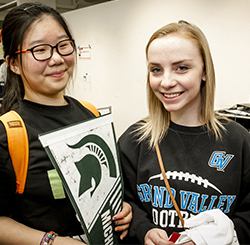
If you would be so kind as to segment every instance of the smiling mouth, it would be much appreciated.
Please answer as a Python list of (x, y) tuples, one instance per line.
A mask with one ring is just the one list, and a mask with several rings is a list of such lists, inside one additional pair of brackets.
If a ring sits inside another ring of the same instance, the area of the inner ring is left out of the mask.
[(50, 76), (55, 77), (61, 77), (64, 73), (62, 70), (61, 72), (57, 72), (50, 74)]
[(183, 93), (180, 92), (178, 93), (173, 93), (169, 94), (163, 93), (163, 96), (166, 98), (175, 98), (181, 95)]

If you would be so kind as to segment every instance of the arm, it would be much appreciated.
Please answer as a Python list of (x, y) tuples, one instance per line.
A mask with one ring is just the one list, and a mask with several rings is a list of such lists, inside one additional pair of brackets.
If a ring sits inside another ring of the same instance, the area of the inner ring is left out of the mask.
[[(238, 239), (241, 245), (242, 244), (249, 244), (250, 242), (250, 229), (249, 231), (250, 223), (250, 209), (249, 211), (250, 203), (250, 193), (248, 193), (243, 201), (237, 205), (237, 207), (233, 217), (232, 220), (234, 224)], [(246, 188), (249, 189), (249, 186)], [(250, 177), (250, 176), (248, 177), (249, 179)]]
[[(4, 128), (0, 123), (0, 181), (0, 244), (7, 245), (13, 244), (24, 245), (40, 245), (42, 239), (46, 232), (33, 229), (22, 224), (10, 218), (9, 218), (16, 205), (15, 193), (16, 187), (14, 170), (12, 165), (8, 150), (7, 140)], [(84, 244), (77, 240), (69, 238), (57, 236), (54, 241), (54, 245), (65, 245), (63, 244), (71, 245)]]
[[(137, 238), (141, 244), (160, 244), (157, 242), (161, 241), (163, 245), (164, 244), (174, 244), (168, 240), (168, 235), (164, 229), (160, 229), (158, 226), (153, 223), (152, 211), (152, 207), (150, 201), (146, 202), (141, 202), (140, 197), (138, 191), (140, 181), (147, 181), (148, 179), (145, 168), (145, 159), (149, 160), (148, 156), (151, 157), (151, 153), (149, 152), (147, 144), (140, 144), (132, 137), (134, 136), (130, 133), (135, 130), (132, 128), (123, 134), (118, 143), (119, 150), (119, 154), (122, 166), (124, 182), (125, 189), (124, 192), (124, 196), (125, 200), (132, 206), (133, 214), (133, 219), (130, 226), (129, 233), (129, 237), (133, 239)], [(155, 159), (150, 158), (152, 162)]]
[(243, 182), (241, 188), (239, 201), (238, 202), (232, 220), (234, 224), (238, 239), (241, 245), (242, 244), (249, 244), (250, 242), (250, 229), (249, 231), (250, 223), (250, 171), (249, 171), (244, 175), (243, 180)]
[(138, 159), (140, 154), (140, 150), (136, 142), (132, 142), (131, 137), (132, 139), (130, 132), (123, 134), (118, 143), (119, 150), (119, 154), (122, 166), (124, 182), (125, 189), (124, 194), (125, 201), (129, 203), (132, 207), (133, 213), (133, 219), (130, 225), (129, 234), (130, 237), (137, 237), (143, 245), (144, 241), (144, 238), (149, 229), (156, 228), (156, 226), (152, 223), (152, 219), (149, 214), (151, 211), (151, 207), (149, 211), (145, 209), (139, 199), (137, 192), (137, 177)]
[[(40, 243), (45, 233), (46, 232), (39, 231), (28, 227), (19, 223), (8, 217), (0, 217), (0, 244), (5, 245), (11, 245), (15, 244), (22, 245), (40, 245)], [(77, 240), (70, 238), (57, 236), (54, 241), (54, 245), (77, 245), (83, 244), (83, 243)]]
[[(46, 232), (39, 231), (28, 227), (19, 223), (8, 217), (0, 217), (0, 244), (6, 245), (10, 244), (27, 245), (32, 245), (36, 244), (39, 245), (45, 233)], [(116, 223), (117, 226), (116, 231), (122, 231), (121, 237), (120, 235), (121, 241), (125, 237), (128, 231), (129, 224), (132, 218), (132, 209), (129, 204), (124, 202), (122, 211), (116, 215), (113, 219)], [(54, 241), (53, 245), (72, 245), (83, 244), (83, 243), (75, 239), (64, 237), (57, 236)]]
[(234, 224), (238, 239), (240, 244), (250, 244), (250, 189), (250, 166), (249, 162), (250, 156), (250, 137), (248, 131), (247, 134), (243, 144), (242, 155), (242, 175), (240, 192), (235, 210), (233, 215), (232, 220)]

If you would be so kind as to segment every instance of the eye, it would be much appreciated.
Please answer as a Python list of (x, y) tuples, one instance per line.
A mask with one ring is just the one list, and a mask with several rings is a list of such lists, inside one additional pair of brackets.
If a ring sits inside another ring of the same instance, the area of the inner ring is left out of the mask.
[(71, 44), (67, 43), (64, 43), (59, 46), (60, 49), (65, 48), (66, 48)]
[(179, 66), (178, 69), (180, 71), (184, 71), (188, 69), (188, 67), (184, 66)]
[(38, 53), (43, 53), (47, 51), (48, 47), (44, 46), (39, 46), (35, 48), (34, 47), (33, 52)]
[(184, 72), (188, 70), (189, 68), (188, 67), (184, 65), (181, 65), (177, 67), (177, 71), (182, 72)]
[(161, 68), (157, 67), (152, 67), (151, 69), (150, 67), (150, 72), (154, 74), (159, 74), (161, 72)]
[(38, 53), (45, 52), (45, 49), (40, 48), (39, 49), (35, 49), (32, 51)]

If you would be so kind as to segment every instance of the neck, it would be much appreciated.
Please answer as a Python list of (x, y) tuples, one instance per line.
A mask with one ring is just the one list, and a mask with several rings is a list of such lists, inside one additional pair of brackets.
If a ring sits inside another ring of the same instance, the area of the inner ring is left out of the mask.
[(203, 125), (204, 123), (202, 119), (201, 118), (200, 109), (196, 108), (197, 109), (192, 108), (191, 110), (184, 109), (186, 110), (183, 112), (180, 111), (176, 112), (170, 112), (170, 117), (173, 122), (179, 125), (186, 126), (194, 127)]
[(51, 97), (44, 96), (40, 95), (34, 96), (29, 96), (25, 94), (24, 99), (40, 104), (52, 106), (60, 106), (67, 105), (67, 101), (64, 98), (63, 94)]
[(171, 115), (171, 121), (179, 125), (191, 127), (195, 127), (200, 126), (204, 124), (202, 121), (197, 118), (195, 119), (191, 117), (187, 118), (184, 118), (186, 119), (180, 117), (180, 118)]

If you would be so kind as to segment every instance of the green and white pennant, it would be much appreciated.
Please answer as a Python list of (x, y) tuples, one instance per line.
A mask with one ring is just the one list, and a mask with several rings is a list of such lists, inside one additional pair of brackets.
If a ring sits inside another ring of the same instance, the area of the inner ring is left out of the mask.
[(89, 244), (119, 244), (119, 234), (115, 233), (111, 218), (120, 211), (122, 207), (123, 187), (120, 164), (117, 152), (116, 140), (114, 131), (112, 114), (109, 114), (80, 123), (40, 135), (39, 138), (57, 172), (70, 199), (87, 237)]

